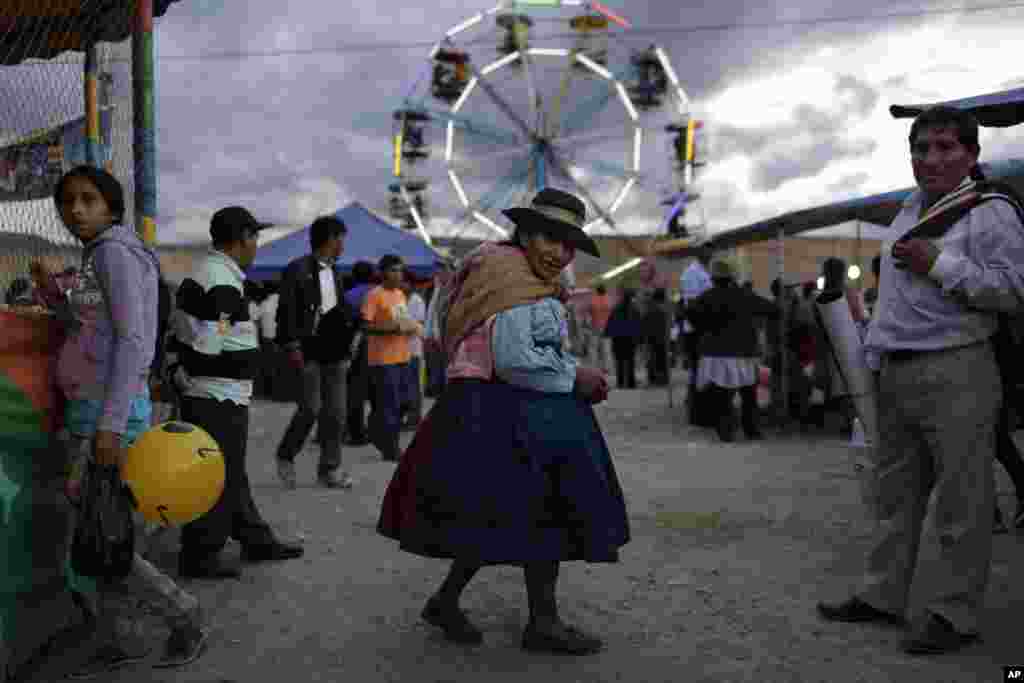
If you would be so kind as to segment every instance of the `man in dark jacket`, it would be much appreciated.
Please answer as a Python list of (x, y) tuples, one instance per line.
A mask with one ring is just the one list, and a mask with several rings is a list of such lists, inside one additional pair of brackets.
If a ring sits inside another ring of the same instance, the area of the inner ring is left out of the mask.
[(303, 447), (314, 424), (320, 421), (321, 455), (318, 470), (318, 482), (328, 488), (351, 488), (352, 482), (347, 473), (339, 475), (345, 410), (346, 374), (351, 354), (350, 348), (357, 326), (355, 315), (345, 301), (340, 275), (334, 266), (342, 252), (347, 229), (341, 220), (331, 215), (317, 218), (310, 228), (311, 254), (290, 262), (282, 278), (277, 316), (278, 341), (285, 351), (293, 368), (302, 375), (302, 387), (297, 410), (286, 430), (277, 451), (278, 475), (287, 488), (296, 487), (294, 460)]
[(648, 381), (651, 386), (667, 386), (669, 382), (669, 344), (670, 328), (672, 320), (665, 289), (659, 288), (654, 291), (650, 302), (643, 318), (643, 330), (646, 343), (648, 347)]
[(736, 284), (734, 266), (723, 258), (712, 263), (711, 272), (713, 287), (695, 300), (688, 309), (688, 318), (700, 336), (698, 350), (700, 358), (697, 371), (698, 390), (707, 391), (707, 405), (716, 415), (716, 428), (721, 439), (727, 442), (733, 440), (736, 428), (733, 402), (737, 388), (742, 398), (742, 426), (748, 439), (760, 438), (756, 392), (759, 353), (757, 318), (773, 318), (778, 316), (777, 305)]

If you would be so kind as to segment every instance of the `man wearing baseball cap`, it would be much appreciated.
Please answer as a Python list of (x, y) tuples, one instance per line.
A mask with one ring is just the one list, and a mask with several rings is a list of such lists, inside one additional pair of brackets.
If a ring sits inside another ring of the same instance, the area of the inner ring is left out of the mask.
[(256, 321), (252, 320), (244, 293), (245, 272), (256, 256), (258, 232), (270, 224), (258, 222), (247, 209), (235, 205), (216, 211), (211, 221), (212, 248), (192, 275), (180, 285), (178, 308), (172, 326), (180, 354), (180, 363), (172, 372), (182, 395), (181, 419), (207, 431), (220, 445), (226, 468), (225, 489), (219, 501), (206, 515), (182, 528), (179, 574), (193, 578), (238, 578), (240, 571), (221, 562), (220, 553), (230, 536), (242, 544), (244, 558), (250, 561), (280, 560), (301, 557), (303, 547), (280, 542), (262, 518), (252, 498), (245, 463), (253, 382), (259, 363), (259, 345)]

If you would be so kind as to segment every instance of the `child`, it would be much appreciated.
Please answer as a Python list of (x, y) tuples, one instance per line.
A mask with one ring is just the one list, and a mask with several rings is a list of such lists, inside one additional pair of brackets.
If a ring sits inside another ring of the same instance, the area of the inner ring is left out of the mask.
[[(120, 464), (127, 446), (150, 427), (152, 408), (148, 386), (150, 366), (156, 350), (159, 264), (156, 256), (123, 221), (125, 209), (122, 186), (109, 172), (83, 165), (66, 173), (57, 184), (53, 198), (63, 224), (84, 243), (82, 267), (70, 290), (62, 288), (42, 264), (33, 264), (34, 275), (49, 284), (43, 295), (49, 305), (66, 311), (67, 337), (60, 351), (57, 368), (57, 382), (67, 401), (65, 408), (65, 425), (70, 436), (72, 459), (90, 459), (102, 464)], [(100, 620), (100, 647), (72, 678), (88, 678), (144, 659), (148, 653), (139, 638), (137, 601), (126, 596), (126, 581), (101, 579), (98, 583)], [(203, 651), (207, 635), (200, 625), (198, 602), (137, 554), (130, 577), (161, 596), (168, 605), (164, 611), (171, 631), (160, 667), (180, 666), (195, 660)]]

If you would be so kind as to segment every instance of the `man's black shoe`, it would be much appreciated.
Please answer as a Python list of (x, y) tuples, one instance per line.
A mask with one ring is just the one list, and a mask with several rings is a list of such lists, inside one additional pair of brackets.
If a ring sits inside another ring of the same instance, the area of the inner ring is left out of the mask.
[(304, 552), (304, 548), (299, 545), (285, 543), (277, 541), (269, 544), (253, 546), (244, 546), (242, 552), (242, 556), (246, 561), (251, 562), (277, 561), (282, 560), (295, 559), (303, 556)]
[(932, 613), (928, 613), (925, 619), (915, 627), (912, 634), (903, 644), (904, 649), (908, 654), (919, 655), (936, 655), (956, 651), (980, 641), (980, 637), (978, 633), (966, 634), (956, 631), (953, 625), (944, 618)]
[(877, 609), (857, 597), (852, 597), (844, 602), (836, 604), (820, 603), (816, 606), (818, 613), (827, 620), (851, 623), (866, 623), (870, 622), (881, 623), (896, 626), (905, 626), (907, 622), (903, 616), (894, 614)]
[(218, 557), (201, 559), (197, 561), (179, 557), (179, 575), (184, 578), (197, 579), (238, 579), (242, 576), (239, 568), (226, 563)]

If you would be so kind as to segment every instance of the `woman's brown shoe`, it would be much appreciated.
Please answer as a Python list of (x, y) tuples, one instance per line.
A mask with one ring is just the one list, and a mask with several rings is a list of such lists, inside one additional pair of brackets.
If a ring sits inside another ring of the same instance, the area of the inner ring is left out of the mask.
[(470, 622), (463, 611), (456, 607), (444, 607), (434, 600), (429, 600), (420, 615), (426, 622), (443, 630), (446, 639), (453, 642), (469, 645), (477, 645), (483, 642), (483, 633)]
[(572, 626), (566, 625), (559, 625), (550, 631), (538, 629), (534, 626), (528, 625), (524, 632), (522, 642), (522, 649), (533, 652), (543, 652), (559, 654), (580, 655), (595, 654), (603, 649), (603, 642), (598, 638), (591, 636)]

